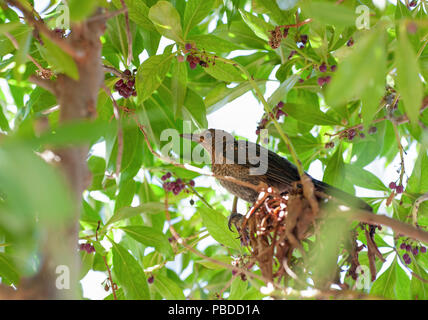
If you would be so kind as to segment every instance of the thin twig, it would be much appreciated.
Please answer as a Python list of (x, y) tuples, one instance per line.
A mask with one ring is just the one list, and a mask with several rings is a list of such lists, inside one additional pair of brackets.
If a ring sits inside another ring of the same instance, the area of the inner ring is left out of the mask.
[[(114, 300), (117, 300), (116, 291), (116, 284), (113, 282), (112, 277), (111, 271), (106, 259), (106, 256), (103, 255), (102, 257), (108, 272), (108, 276), (109, 280), (112, 290)], [(98, 221), (97, 227), (95, 235), (96, 236), (96, 240), (98, 243), (98, 232), (100, 228), (100, 225), (101, 221)]]
[(312, 19), (310, 18), (307, 19), (300, 22), (295, 23), (297, 24), (282, 25), (278, 26), (281, 28), (291, 28), (295, 27), (296, 28), (309, 23), (312, 22)]
[(128, 45), (128, 50), (127, 63), (128, 67), (131, 63), (132, 61), (132, 38), (130, 30), (129, 18), (128, 11), (126, 4), (124, 0), (120, 0), (123, 8), (126, 9), (124, 13), (125, 18), (126, 30), (127, 39)]
[(428, 199), (428, 192), (427, 192), (416, 199), (413, 205), (412, 212), (413, 225), (417, 225), (417, 216), (419, 208), (421, 203), (427, 201)]
[(43, 21), (39, 20), (34, 17), (33, 12), (28, 11), (27, 8), (18, 1), (14, 0), (7, 0), (10, 6), (16, 7), (18, 9), (24, 14), (25, 20), (37, 30), (43, 34), (51, 41), (72, 57), (77, 60), (81, 60), (85, 56), (84, 52), (73, 47), (70, 43), (63, 39), (58, 37), (55, 33), (46, 26)]
[(123, 129), (121, 123), (119, 107), (116, 102), (110, 91), (106, 86), (104, 83), (102, 86), (104, 90), (110, 98), (112, 101), (114, 107), (113, 110), (114, 116), (118, 124), (118, 150), (116, 162), (116, 177), (119, 177), (121, 167), (123, 151)]

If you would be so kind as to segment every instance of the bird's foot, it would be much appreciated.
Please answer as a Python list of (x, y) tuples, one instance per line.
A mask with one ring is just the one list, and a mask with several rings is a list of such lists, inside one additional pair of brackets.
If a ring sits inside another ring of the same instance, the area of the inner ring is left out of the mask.
[(232, 229), (232, 224), (233, 224), (238, 232), (240, 231), (244, 217), (245, 216), (237, 212), (232, 212), (228, 220), (228, 227), (230, 231), (234, 231)]

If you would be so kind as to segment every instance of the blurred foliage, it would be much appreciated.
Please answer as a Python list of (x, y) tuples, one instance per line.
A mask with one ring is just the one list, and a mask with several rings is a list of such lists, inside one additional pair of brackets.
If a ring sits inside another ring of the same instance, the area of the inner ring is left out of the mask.
[[(96, 121), (59, 125), (55, 96), (40, 87), (34, 87), (27, 78), (38, 69), (26, 56), (31, 55), (42, 67), (78, 79), (79, 75), (73, 59), (45, 37), (42, 44), (14, 11), (2, 0), (0, 4), (0, 65), (1, 89), (11, 93), (0, 92), (0, 275), (2, 283), (19, 285), (19, 279), (38, 271), (41, 238), (46, 230), (67, 222), (72, 204), (64, 183), (54, 167), (45, 163), (40, 156), (54, 147), (88, 143), (93, 147), (87, 161), (93, 180), (83, 196), (80, 229), (81, 242), (91, 242), (96, 253), (82, 252), (82, 279), (90, 269), (107, 273), (104, 256), (112, 271), (119, 299), (212, 299), (223, 289), (230, 299), (260, 299), (269, 294), (260, 292), (260, 280), (233, 278), (232, 272), (185, 249), (173, 239), (167, 227), (164, 202), (167, 192), (169, 212), (177, 232), (204, 255), (226, 264), (239, 261), (249, 252), (227, 227), (228, 210), (222, 204), (225, 200), (209, 187), (200, 187), (204, 180), (197, 178), (195, 188), (188, 185), (198, 174), (165, 163), (151, 154), (135, 120), (143, 125), (154, 148), (159, 149), (167, 143), (160, 138), (163, 130), (172, 128), (182, 132), (188, 120), (194, 129), (207, 127), (206, 116), (257, 87), (263, 95), (268, 81), (277, 83), (279, 88), (269, 97), (264, 97), (271, 109), (283, 100), (286, 116), (279, 117), (279, 128), (270, 121), (261, 125), (269, 129), (269, 148), (291, 159), (288, 149), (281, 139), (279, 129), (288, 134), (305, 169), (318, 159), (325, 172), (323, 180), (354, 194), (356, 186), (383, 192), (383, 196), (375, 196), (366, 199), (377, 211), (392, 192), (381, 180), (363, 168), (374, 161), (383, 160), (388, 167), (399, 155), (398, 141), (403, 146), (404, 156), (413, 147), (417, 152), (413, 172), (398, 172), (392, 181), (405, 186), (404, 193), (393, 198), (386, 211), (396, 219), (426, 228), (428, 224), (428, 204), (422, 203), (416, 221), (412, 221), (411, 211), (414, 201), (428, 190), (427, 126), (428, 111), (420, 112), (421, 105), (427, 106), (428, 52), (428, 25), (426, 0), (398, 1), (396, 6), (387, 0), (381, 9), (368, 0), (335, 1), (295, 0), (189, 0), (185, 1), (125, 0), (128, 10), (133, 48), (131, 65), (127, 63), (128, 47), (124, 14), (111, 18), (101, 39), (103, 46), (101, 63), (121, 71), (136, 69), (136, 95), (126, 99), (115, 95), (120, 111), (120, 122), (114, 121), (113, 103), (102, 89), (99, 94)], [(420, 243), (394, 234), (386, 227), (374, 238), (388, 261), (375, 281), (367, 287), (355, 288), (356, 282), (347, 275), (348, 257), (341, 251), (340, 231), (332, 238), (327, 235), (338, 227), (330, 224), (325, 229), (326, 244), (335, 250), (314, 249), (323, 255), (315, 258), (313, 276), (328, 272), (339, 264), (346, 286), (376, 296), (397, 299), (428, 299), (428, 285), (410, 273), (428, 280), (428, 255), (408, 253), (412, 262), (403, 262), (402, 242), (420, 248)], [(111, 12), (121, 8), (121, 0), (68, 1), (72, 23), (88, 19), (98, 5)], [(306, 19), (312, 21), (288, 29), (288, 36), (274, 49), (268, 44), (275, 26), (298, 24)], [(40, 14), (51, 29), (56, 28), (59, 1), (51, 0)], [(171, 181), (183, 180), (186, 184), (180, 194), (164, 191), (161, 176), (172, 172)], [(106, 72), (105, 85), (113, 90), (118, 77)], [(216, 244), (196, 246), (201, 240), (211, 236)], [(196, 56), (204, 62), (191, 66), (188, 56)], [(360, 256), (360, 265), (369, 266), (364, 249)], [(161, 37), (169, 39), (173, 45), (160, 47)], [(395, 127), (390, 119), (408, 119)], [(359, 240), (364, 243), (363, 231), (356, 228)], [(283, 285), (304, 289), (292, 281)], [(20, 45), (17, 51), (9, 36)], [(182, 159), (182, 149), (173, 155)], [(261, 273), (255, 265), (251, 270), (256, 274)], [(98, 238), (94, 235), (100, 220)], [(29, 6), (33, 1), (21, 0)]]

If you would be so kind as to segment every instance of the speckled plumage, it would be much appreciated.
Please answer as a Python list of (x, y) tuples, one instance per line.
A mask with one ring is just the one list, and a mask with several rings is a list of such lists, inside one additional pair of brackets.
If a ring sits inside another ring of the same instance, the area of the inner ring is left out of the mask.
[[(212, 170), (215, 175), (222, 176), (230, 176), (243, 181), (258, 185), (260, 181), (274, 187), (282, 193), (288, 192), (291, 187), (293, 182), (300, 180), (297, 167), (286, 159), (271, 151), (257, 144), (243, 140), (236, 140), (228, 133), (222, 130), (208, 129), (196, 138), (192, 136), (192, 140), (197, 141), (211, 154), (212, 166)], [(315, 188), (320, 191), (324, 192), (342, 201), (349, 206), (365, 210), (372, 211), (371, 207), (361, 199), (316, 179), (312, 178)], [(256, 191), (250, 188), (232, 182), (219, 179), (219, 183), (232, 194), (248, 202), (253, 203), (256, 201), (258, 195)], [(255, 175), (250, 175), (250, 169), (254, 169), (260, 165), (259, 161), (266, 161), (267, 158), (266, 170), (263, 174)], [(244, 161), (238, 156), (245, 153)], [(255, 153), (247, 150), (249, 149), (255, 151)], [(240, 162), (238, 165), (238, 158)]]

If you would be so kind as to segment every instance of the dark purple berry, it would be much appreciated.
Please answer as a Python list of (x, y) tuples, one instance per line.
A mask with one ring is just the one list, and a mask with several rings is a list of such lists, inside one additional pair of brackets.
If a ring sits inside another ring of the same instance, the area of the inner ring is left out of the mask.
[(192, 49), (192, 44), (188, 43), (185, 44), (185, 49), (189, 51)]
[(415, 257), (417, 255), (419, 251), (418, 248), (419, 247), (415, 247), (412, 249), (412, 253)]
[(154, 275), (150, 276), (147, 280), (148, 283), (151, 284), (154, 282), (154, 276), (152, 276)]
[(361, 139), (364, 139), (365, 138), (365, 134), (361, 132), (360, 131), (359, 135)]
[(406, 250), (406, 244), (405, 243), (401, 243), (400, 245), (400, 249), (404, 250), (405, 248)]
[(123, 85), (123, 80), (122, 79), (118, 80), (115, 84), (115, 88), (118, 89)]
[(165, 174), (166, 178), (170, 178), (172, 176), (171, 172), (168, 172)]
[(411, 249), (411, 245), (407, 244), (406, 247), (406, 251), (409, 252), (410, 252), (412, 248)]
[(427, 248), (423, 246), (420, 248), (420, 252), (422, 253), (426, 253), (427, 252)]
[(235, 269), (232, 270), (232, 275), (234, 276), (239, 272)]
[(195, 69), (197, 67), (197, 63), (193, 62), (191, 62), (189, 63), (190, 69)]
[(402, 185), (400, 185), (396, 187), (396, 191), (398, 195), (399, 194), (402, 193), (404, 189)]
[[(396, 187), (397, 187), (395, 182), (391, 182), (389, 185), (389, 188), (392, 189), (396, 189)], [(404, 244), (403, 242), (402, 245)]]
[(368, 131), (369, 134), (375, 134), (377, 132), (377, 128), (373, 126), (369, 128)]
[(417, 5), (417, 1), (416, 0), (412, 0), (409, 4), (409, 7), (415, 7)]
[(280, 110), (281, 109), (284, 107), (284, 103), (285, 102), (282, 101), (278, 102), (277, 106)]
[(124, 71), (124, 74), (129, 77), (130, 77), (132, 73), (131, 72), (131, 71), (127, 69), (127, 70)]
[(327, 67), (325, 63), (324, 63), (320, 65), (319, 70), (319, 71), (324, 73), (325, 72), (327, 71)]
[(346, 45), (349, 47), (353, 46), (354, 42), (353, 38), (351, 38), (347, 41)]
[(306, 44), (308, 40), (308, 35), (305, 34), (300, 36), (300, 41), (304, 44)]
[(332, 65), (330, 68), (331, 71), (334, 72), (337, 70), (337, 66), (336, 65)]
[(317, 82), (319, 86), (323, 86), (325, 83), (326, 82), (324, 77), (319, 77), (317, 80)]
[(331, 80), (331, 76), (329, 75), (325, 77), (325, 83), (329, 83)]
[(193, 187), (195, 186), (195, 184), (194, 180), (190, 180), (189, 183), (190, 186)]

